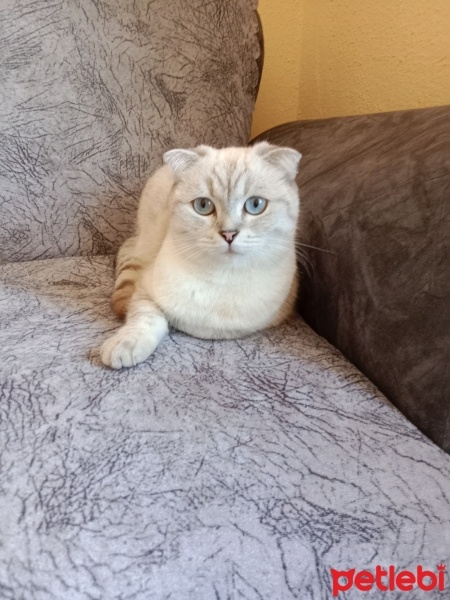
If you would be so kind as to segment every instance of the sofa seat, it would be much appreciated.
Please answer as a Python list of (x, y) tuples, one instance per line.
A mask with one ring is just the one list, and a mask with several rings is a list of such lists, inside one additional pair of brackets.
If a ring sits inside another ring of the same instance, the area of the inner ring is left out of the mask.
[[(0, 266), (1, 415), (0, 426), (0, 594), (3, 599), (183, 599), (244, 598), (320, 600), (331, 597), (330, 569), (373, 569), (378, 565), (412, 569), (419, 564), (436, 571), (437, 560), (450, 563), (450, 458), (422, 434), (352, 365), (298, 317), (278, 328), (237, 341), (204, 341), (173, 331), (149, 360), (133, 369), (114, 371), (101, 366), (97, 347), (118, 325), (108, 305), (113, 281), (113, 256), (51, 259)], [(355, 589), (341, 597), (360, 598)]]

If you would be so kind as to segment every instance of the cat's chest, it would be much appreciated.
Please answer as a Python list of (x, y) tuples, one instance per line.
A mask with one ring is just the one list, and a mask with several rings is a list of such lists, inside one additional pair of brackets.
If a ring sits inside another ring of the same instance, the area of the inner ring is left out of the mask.
[[(244, 314), (249, 303), (249, 279), (244, 274), (236, 273), (218, 272), (210, 276), (191, 272), (181, 269), (175, 269), (172, 264), (172, 269), (162, 268), (156, 268), (153, 280), (155, 300), (161, 305), (163, 309), (178, 316), (185, 314), (190, 316), (194, 313), (201, 315), (205, 318), (212, 313), (223, 319), (229, 319), (239, 314)], [(258, 294), (260, 286), (257, 281), (252, 281), (250, 285), (254, 294)]]
[(156, 262), (153, 268), (151, 280), (152, 296), (174, 326), (195, 336), (210, 338), (235, 337), (268, 326), (283, 300), (290, 282), (280, 280), (274, 281), (274, 276), (267, 273), (219, 269), (208, 276), (203, 273), (193, 272), (184, 269), (175, 263), (167, 264), (162, 260)]

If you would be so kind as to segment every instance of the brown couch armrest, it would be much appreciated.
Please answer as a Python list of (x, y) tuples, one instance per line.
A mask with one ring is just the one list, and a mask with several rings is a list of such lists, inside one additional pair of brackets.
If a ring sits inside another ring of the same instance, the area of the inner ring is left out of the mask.
[(324, 250), (302, 247), (306, 257), (299, 308), (308, 323), (338, 348), (373, 381), (404, 414), (441, 447), (450, 451), (450, 107), (437, 108), (285, 124), (258, 136), (275, 144), (292, 146), (304, 154), (298, 179), (302, 198), (300, 241)]

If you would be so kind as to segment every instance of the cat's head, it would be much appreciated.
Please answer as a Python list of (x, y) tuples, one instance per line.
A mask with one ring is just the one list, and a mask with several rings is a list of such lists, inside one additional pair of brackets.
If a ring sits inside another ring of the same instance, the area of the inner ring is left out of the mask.
[(264, 141), (250, 147), (215, 149), (204, 145), (193, 149), (177, 149), (165, 152), (163, 161), (171, 168), (175, 181), (173, 212), (170, 223), (169, 232), (181, 256), (187, 260), (203, 263), (211, 261), (236, 265), (249, 263), (262, 264), (279, 260), (282, 255), (293, 248), (299, 211), (299, 197), (295, 179), (301, 154), (294, 149), (274, 146)]

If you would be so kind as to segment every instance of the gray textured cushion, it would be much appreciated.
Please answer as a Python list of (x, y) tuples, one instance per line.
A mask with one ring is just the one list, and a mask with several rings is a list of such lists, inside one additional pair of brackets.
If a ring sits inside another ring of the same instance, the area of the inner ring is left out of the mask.
[[(100, 366), (96, 348), (117, 325), (108, 306), (113, 276), (112, 257), (74, 257), (0, 266), (1, 291), (0, 302), (1, 419), (0, 436), (0, 595), (3, 600), (112, 600), (126, 597), (135, 600), (210, 600), (214, 598), (281, 600), (323, 600), (331, 597), (329, 568), (370, 568), (378, 564), (414, 569), (419, 563), (434, 570), (440, 561), (450, 565), (450, 459), (392, 407), (357, 370), (299, 319), (276, 329), (238, 341), (207, 342), (173, 332), (152, 358), (132, 370), (112, 371)], [(347, 600), (360, 599), (361, 591), (344, 595)], [(369, 597), (385, 599), (384, 592)]]
[(300, 310), (311, 325), (337, 347), (373, 381), (413, 422), (442, 447), (450, 450), (450, 106), (423, 110), (287, 124), (274, 129), (263, 136), (275, 143), (291, 145), (305, 154), (298, 179), (302, 194), (303, 206), (301, 240), (327, 251), (304, 248), (309, 264), (304, 273), (303, 294)]
[(131, 231), (138, 195), (146, 178), (160, 164), (162, 152), (172, 147), (195, 145), (202, 142), (220, 146), (247, 143), (258, 80), (258, 54), (256, 4), (254, 0), (192, 0), (188, 2), (159, 0), (63, 0), (55, 3), (42, 0), (1, 0), (0, 13), (0, 262), (69, 255), (112, 252)]

